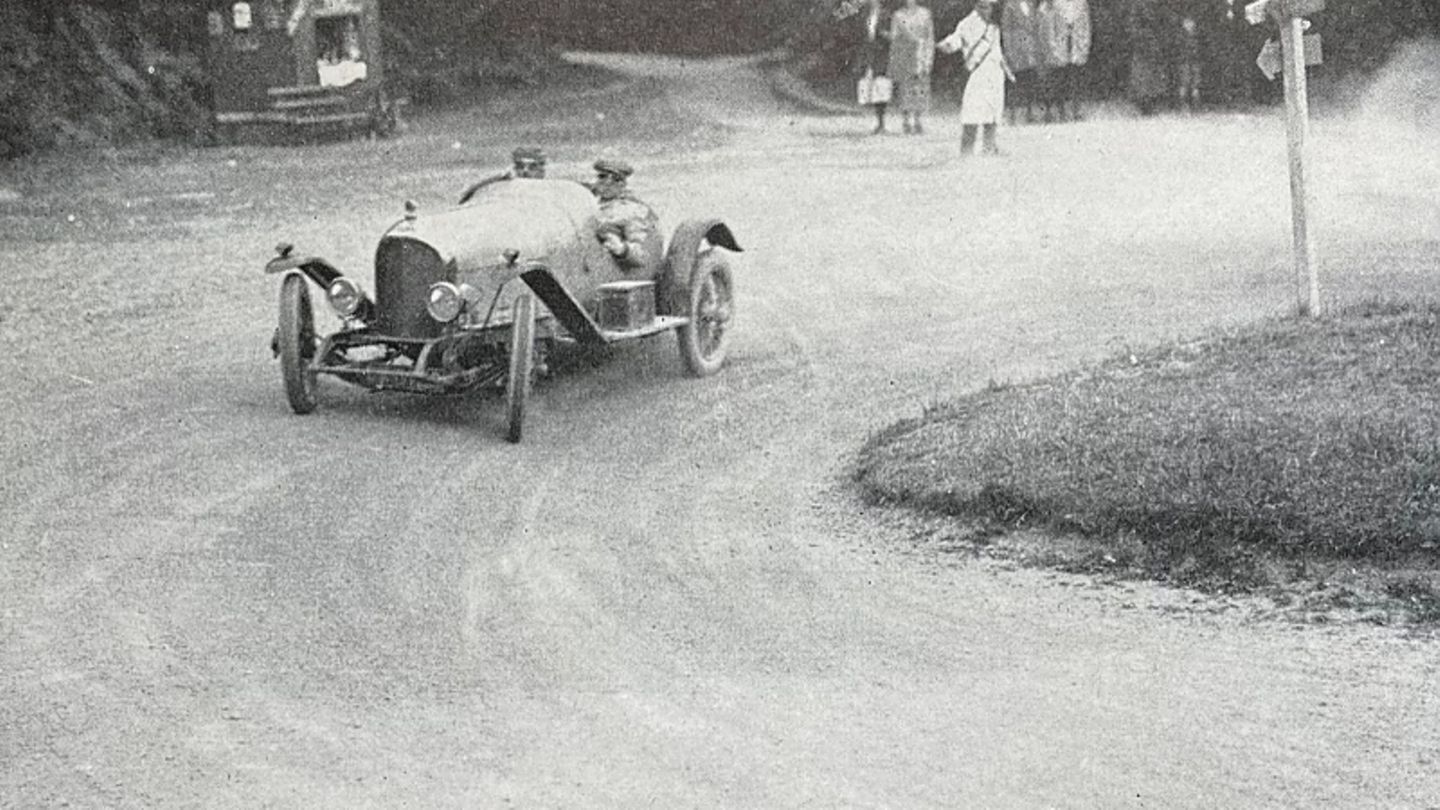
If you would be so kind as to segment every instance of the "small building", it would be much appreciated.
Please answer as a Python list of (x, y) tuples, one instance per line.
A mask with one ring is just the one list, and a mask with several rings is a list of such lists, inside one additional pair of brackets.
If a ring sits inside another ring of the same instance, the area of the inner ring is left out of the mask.
[(209, 68), (216, 126), (224, 140), (305, 138), (343, 132), (361, 131), (389, 136), (397, 125), (399, 101), (386, 92), (380, 29), (380, 0), (208, 0)]

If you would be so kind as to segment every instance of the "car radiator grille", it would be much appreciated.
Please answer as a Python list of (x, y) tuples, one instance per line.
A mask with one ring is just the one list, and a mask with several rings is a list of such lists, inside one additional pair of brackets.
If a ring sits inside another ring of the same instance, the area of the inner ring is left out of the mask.
[(375, 276), (377, 316), (376, 328), (383, 333), (399, 337), (432, 338), (441, 334), (442, 326), (428, 315), (426, 308), (428, 289), (436, 282), (452, 280), (440, 257), (432, 247), (412, 239), (389, 237), (382, 240), (377, 250)]

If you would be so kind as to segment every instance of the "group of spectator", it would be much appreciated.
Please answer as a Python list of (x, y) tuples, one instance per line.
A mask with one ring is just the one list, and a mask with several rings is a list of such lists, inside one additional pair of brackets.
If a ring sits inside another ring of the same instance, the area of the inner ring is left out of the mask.
[[(920, 0), (842, 0), (835, 13), (851, 33), (853, 75), (863, 83), (870, 77), (886, 77), (889, 98), (876, 102), (874, 93), (860, 93), (861, 100), (874, 108), (876, 134), (887, 132), (887, 111), (899, 110), (904, 134), (924, 133), (922, 117), (930, 108), (931, 76), (936, 54), (958, 54), (965, 74), (962, 102), (963, 147), (980, 127), (988, 151), (993, 151), (994, 107), (1011, 123), (1075, 121), (1084, 117), (1082, 101), (1102, 81), (1114, 82), (1113, 71), (1100, 77), (1090, 64), (1097, 27), (1109, 61), (1126, 68), (1126, 94), (1144, 116), (1169, 107), (1189, 109), (1205, 102), (1242, 102), (1252, 97), (1258, 72), (1254, 65), (1258, 33), (1244, 19), (1245, 0), (1120, 0), (1098, 5), (1102, 26), (1093, 25), (1090, 0), (965, 0), (959, 10), (969, 12), (949, 36), (937, 40), (933, 12)], [(933, 0), (943, 17), (956, 8), (955, 0)]]
[[(1027, 120), (1034, 121), (1037, 106), (1046, 120), (1080, 117), (1078, 71), (1088, 60), (1091, 39), (1088, 0), (1002, 0), (978, 0), (949, 35), (937, 40), (932, 12), (917, 0), (906, 0), (886, 18), (883, 0), (862, 0), (857, 4), (841, 5), (839, 16), (852, 19), (860, 42), (855, 63), (863, 87), (860, 93), (875, 111), (875, 134), (886, 133), (886, 111), (893, 106), (901, 112), (904, 134), (923, 134), (923, 116), (930, 108), (932, 70), (936, 53), (958, 55), (966, 75), (961, 107), (962, 154), (972, 154), (979, 134), (985, 153), (997, 155), (996, 128), (1006, 109), (1006, 82), (1016, 84), (1017, 106), (1024, 106)], [(885, 76), (891, 90), (888, 98), (875, 98), (872, 81), (874, 76)]]
[(1023, 109), (1025, 122), (1034, 122), (1039, 117), (1046, 121), (1080, 120), (1081, 116), (1081, 71), (1090, 59), (1092, 30), (1088, 0), (1006, 0), (1000, 17), (1004, 55), (1015, 77), (1015, 103), (1012, 108), (1012, 122), (1019, 109)]
[(876, 117), (875, 134), (886, 133), (886, 112), (891, 105), (896, 106), (903, 115), (903, 133), (908, 134), (923, 134), (922, 114), (930, 108), (930, 76), (935, 46), (933, 19), (928, 9), (915, 0), (905, 0), (904, 5), (887, 16), (881, 0), (864, 0), (856, 6), (841, 6), (840, 14), (845, 17), (852, 16), (860, 44), (855, 62), (856, 74), (863, 81), (872, 81), (875, 76), (885, 77), (893, 88), (891, 97), (875, 99), (871, 103)]
[[(977, 130), (984, 132), (984, 151), (997, 154), (995, 130), (1004, 107), (1004, 82), (1014, 79), (1002, 50), (1000, 26), (995, 11), (998, 0), (976, 0), (974, 8), (947, 37), (937, 41), (932, 12), (917, 0), (904, 0), (885, 23), (882, 0), (865, 0), (855, 8), (842, 7), (842, 16), (854, 16), (861, 43), (858, 61), (863, 101), (873, 107), (876, 117), (875, 134), (886, 133), (886, 109), (894, 105), (903, 114), (902, 132), (917, 135), (924, 133), (922, 116), (931, 108), (931, 74), (936, 54), (959, 54), (968, 74), (961, 108), (962, 154), (974, 152)], [(872, 77), (884, 75), (890, 89), (888, 96), (875, 97)]]
[(1266, 27), (1250, 25), (1243, 12), (1249, 0), (1125, 0), (1123, 26), (1129, 49), (1128, 94), (1142, 114), (1148, 115), (1167, 106), (1189, 110), (1203, 103), (1241, 103), (1267, 95), (1255, 59), (1268, 33)]

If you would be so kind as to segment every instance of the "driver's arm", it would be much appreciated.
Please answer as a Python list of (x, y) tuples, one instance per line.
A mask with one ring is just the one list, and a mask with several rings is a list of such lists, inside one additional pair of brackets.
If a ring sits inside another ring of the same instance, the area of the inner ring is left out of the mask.
[(649, 207), (637, 201), (626, 200), (616, 204), (612, 212), (616, 216), (603, 225), (597, 235), (614, 257), (630, 266), (643, 265), (650, 259), (645, 248), (650, 236), (658, 227), (658, 219)]
[(614, 258), (628, 265), (635, 265), (643, 262), (643, 245), (627, 235), (625, 225), (621, 223), (608, 223), (600, 228), (597, 234), (601, 243)]
[(646, 244), (653, 229), (643, 220), (628, 219), (620, 222), (609, 223), (601, 228), (598, 235), (606, 248), (616, 259), (629, 266), (643, 266), (648, 260)]

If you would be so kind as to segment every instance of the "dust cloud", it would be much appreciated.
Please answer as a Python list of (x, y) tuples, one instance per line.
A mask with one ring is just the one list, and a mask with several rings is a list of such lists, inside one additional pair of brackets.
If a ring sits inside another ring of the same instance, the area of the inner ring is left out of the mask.
[(1365, 243), (1370, 247), (1431, 244), (1440, 234), (1435, 217), (1436, 188), (1440, 188), (1440, 41), (1430, 38), (1402, 43), (1384, 66), (1370, 74), (1327, 85), (1319, 81), (1312, 96), (1314, 193), (1320, 238)]
[(1429, 38), (1424, 40), (1406, 43), (1379, 74), (1364, 96), (1362, 110), (1365, 117), (1412, 125), (1432, 135), (1440, 135), (1440, 40)]
[(1440, 137), (1440, 39), (1426, 38), (1402, 43), (1384, 67), (1365, 79), (1355, 81), (1336, 91), (1340, 107), (1352, 109), (1356, 123), (1388, 130), (1413, 130), (1413, 134)]

